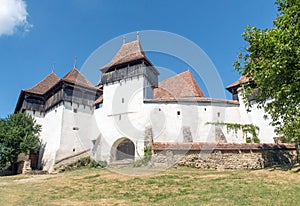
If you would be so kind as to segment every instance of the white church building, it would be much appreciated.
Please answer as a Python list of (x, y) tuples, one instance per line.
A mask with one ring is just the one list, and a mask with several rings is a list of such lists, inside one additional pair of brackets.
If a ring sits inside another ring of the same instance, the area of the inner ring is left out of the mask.
[(40, 82), (30, 89), (21, 91), (16, 107), (15, 112), (25, 112), (31, 114), (42, 127), (40, 135), (41, 145), (37, 167), (50, 171), (60, 162), (85, 153), (89, 154), (93, 159), (111, 162), (124, 159), (138, 159), (144, 156), (144, 147), (155, 142), (219, 142), (246, 143), (245, 137), (241, 131), (231, 131), (226, 128), (226, 124), (218, 124), (216, 123), (245, 124), (252, 124), (259, 127), (258, 137), (261, 143), (273, 143), (274, 130), (264, 118), (264, 112), (255, 107), (255, 101), (251, 112), (247, 112), (242, 97), (241, 84), (247, 82), (247, 78), (243, 77), (226, 88), (233, 96), (233, 100), (226, 100), (206, 98), (189, 70), (158, 83), (159, 72), (153, 65), (143, 51), (139, 39), (131, 42), (123, 44), (115, 56), (107, 65), (100, 69), (102, 73), (99, 85), (94, 85), (88, 80), (74, 67), (64, 78), (60, 78), (53, 72)]

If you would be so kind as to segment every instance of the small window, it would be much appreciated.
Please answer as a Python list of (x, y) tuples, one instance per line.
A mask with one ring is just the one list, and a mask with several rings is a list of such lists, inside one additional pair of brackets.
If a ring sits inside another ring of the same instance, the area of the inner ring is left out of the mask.
[(158, 111), (161, 111), (161, 108), (158, 108)]
[(119, 115), (119, 120), (121, 120), (121, 115)]
[(177, 115), (180, 115), (180, 111), (177, 111)]
[(75, 113), (79, 112), (78, 111), (78, 110), (74, 108), (73, 111)]
[(220, 117), (220, 112), (219, 113), (218, 111), (217, 116)]
[(204, 108), (204, 111), (206, 111), (206, 108)]
[(75, 152), (75, 148), (73, 148), (73, 152)]
[(79, 128), (77, 127), (73, 127), (73, 130), (79, 130)]
[(124, 103), (124, 98), (122, 98), (122, 103)]

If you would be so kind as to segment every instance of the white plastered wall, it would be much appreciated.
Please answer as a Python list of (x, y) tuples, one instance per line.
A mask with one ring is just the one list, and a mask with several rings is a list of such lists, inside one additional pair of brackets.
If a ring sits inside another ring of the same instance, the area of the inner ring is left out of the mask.
[(37, 123), (41, 125), (42, 126), (42, 130), (40, 134), (41, 145), (40, 152), (39, 167), (50, 172), (54, 170), (53, 165), (54, 167), (56, 153), (59, 147), (60, 139), (61, 138), (63, 110), (64, 108), (62, 104), (60, 104), (47, 111), (43, 116), (41, 113), (37, 112), (30, 112), (37, 121)]
[[(190, 129), (194, 142), (215, 142), (215, 125), (208, 123), (225, 122), (235, 123), (239, 122), (239, 116), (238, 105), (234, 105), (219, 103), (201, 103), (193, 102), (189, 103), (185, 102), (174, 103), (167, 102), (163, 103), (145, 103), (141, 116), (146, 116), (146, 124), (152, 125), (154, 141), (159, 142), (183, 142), (183, 134), (182, 130), (184, 126)], [(231, 133), (227, 133), (225, 126), (220, 126), (228, 142), (244, 142), (240, 134), (234, 135)]]
[(93, 146), (92, 141), (99, 132), (93, 115), (93, 108), (89, 106), (85, 106), (77, 103), (65, 102), (64, 107), (62, 121), (62, 132), (61, 137), (59, 143), (59, 148), (56, 154), (56, 161), (60, 160), (67, 157), (71, 157), (80, 153), (91, 150)]
[(239, 108), (241, 116), (241, 123), (244, 124), (252, 124), (259, 127), (259, 132), (258, 136), (260, 140), (261, 143), (274, 143), (274, 139), (273, 139), (276, 135), (274, 131), (274, 127), (273, 127), (268, 123), (270, 123), (270, 119), (264, 119), (264, 117), (265, 113), (263, 107), (262, 109), (258, 109), (257, 107), (257, 103), (253, 102), (252, 103), (251, 111), (247, 112), (246, 106), (243, 100), (242, 92), (244, 92), (242, 90), (238, 92), (238, 96), (240, 100), (240, 108)]
[(109, 162), (111, 161), (111, 153), (113, 144), (120, 139), (125, 137), (132, 141), (135, 146), (135, 158), (138, 159), (143, 156), (144, 151), (144, 127), (143, 118), (140, 118), (140, 113), (143, 103), (143, 99), (144, 77), (141, 76), (135, 77), (112, 84), (104, 85), (103, 97), (104, 101), (101, 108), (94, 111), (95, 118), (99, 129), (101, 132), (101, 139), (95, 159), (100, 160), (105, 160)]

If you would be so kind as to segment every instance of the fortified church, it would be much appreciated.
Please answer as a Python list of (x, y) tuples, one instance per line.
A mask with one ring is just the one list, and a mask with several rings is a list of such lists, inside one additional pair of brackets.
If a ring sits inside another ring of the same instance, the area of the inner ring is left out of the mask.
[(25, 112), (31, 114), (42, 127), (40, 135), (41, 146), (35, 166), (51, 172), (58, 163), (70, 160), (81, 155), (88, 155), (97, 160), (111, 162), (124, 159), (131, 159), (135, 160), (144, 156), (144, 147), (156, 142), (217, 142), (246, 143), (241, 131), (228, 131), (225, 125), (209, 124), (214, 122), (225, 123), (252, 124), (260, 128), (258, 136), (262, 143), (272, 143), (274, 135), (273, 129), (263, 117), (265, 112), (255, 108), (255, 101), (252, 100), (253, 108), (251, 112), (247, 112), (242, 97), (241, 84), (247, 82), (247, 78), (243, 77), (226, 88), (233, 96), (233, 100), (222, 100), (205, 97), (194, 78), (189, 70), (158, 83), (159, 72), (153, 65), (143, 51), (139, 39), (128, 43), (124, 43), (111, 61), (101, 69), (102, 75), (99, 85), (94, 85), (79, 72), (75, 67), (61, 79), (53, 72), (32, 88), (21, 91), (16, 107), (15, 112)]

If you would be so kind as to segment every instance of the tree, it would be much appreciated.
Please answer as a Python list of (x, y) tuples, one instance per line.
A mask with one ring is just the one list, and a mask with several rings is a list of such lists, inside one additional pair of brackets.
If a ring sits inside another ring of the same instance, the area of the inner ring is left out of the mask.
[(10, 115), (4, 119), (0, 119), (0, 169), (4, 169), (16, 162), (19, 154), (23, 153), (27, 154), (31, 151), (37, 151), (39, 148), (39, 141), (38, 137), (37, 137), (41, 130), (41, 126), (36, 124), (36, 122), (33, 117), (28, 114), (24, 113), (18, 113)]
[[(260, 29), (248, 26), (243, 34), (244, 40), (248, 42), (248, 46), (245, 51), (239, 54), (238, 59), (234, 65), (237, 71), (254, 81), (254, 85), (249, 83), (244, 85), (244, 99), (246, 100), (249, 95), (255, 95), (258, 108), (264, 108), (265, 112), (269, 114), (271, 118), (271, 123), (275, 128), (275, 132), (279, 135), (283, 136), (288, 141), (293, 142), (300, 139), (300, 57), (300, 0), (277, 0), (276, 2), (279, 14), (273, 22), (274, 28), (268, 29)], [(248, 103), (250, 110), (252, 106)]]

